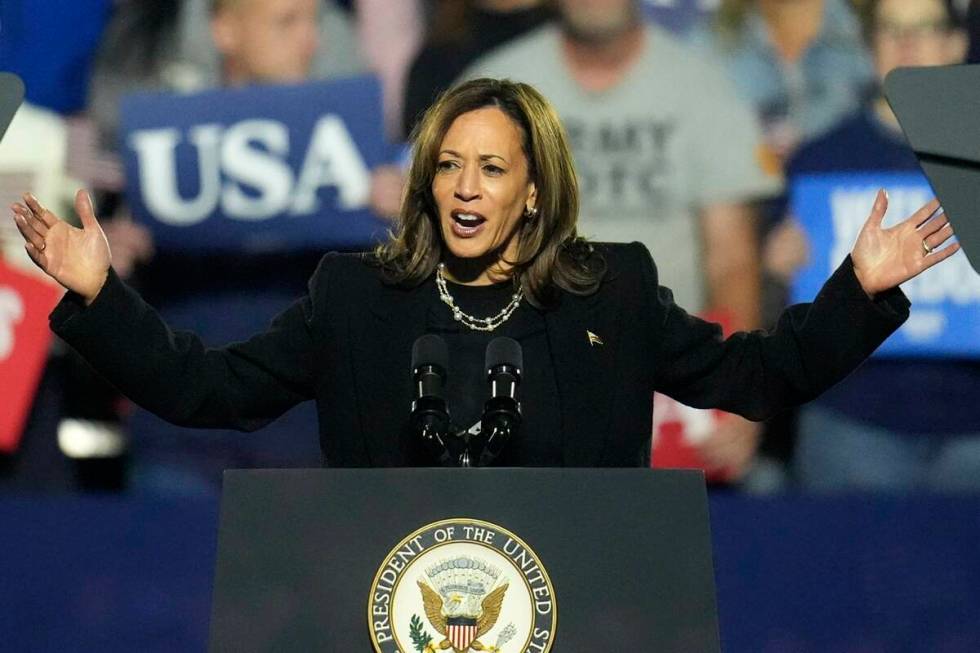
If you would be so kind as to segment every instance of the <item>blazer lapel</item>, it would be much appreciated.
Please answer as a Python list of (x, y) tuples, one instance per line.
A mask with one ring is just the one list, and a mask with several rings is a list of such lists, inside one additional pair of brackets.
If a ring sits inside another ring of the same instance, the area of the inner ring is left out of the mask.
[(617, 303), (604, 293), (600, 292), (585, 298), (564, 293), (559, 307), (546, 313), (548, 336), (561, 405), (563, 444), (563, 457), (565, 466), (596, 466), (601, 464), (603, 450), (611, 436), (608, 432), (610, 426), (611, 406), (615, 384), (611, 383), (617, 353), (622, 350), (618, 342), (620, 320)]
[(385, 286), (368, 301), (368, 311), (361, 313), (363, 319), (353, 320), (349, 326), (353, 349), (351, 353), (357, 408), (366, 450), (368, 465), (377, 467), (407, 465), (399, 437), (409, 415), (412, 398), (411, 354), (414, 341), (425, 332), (425, 313), (429, 302), (424, 300), (426, 290), (433, 292), (428, 282), (415, 288), (407, 289)]

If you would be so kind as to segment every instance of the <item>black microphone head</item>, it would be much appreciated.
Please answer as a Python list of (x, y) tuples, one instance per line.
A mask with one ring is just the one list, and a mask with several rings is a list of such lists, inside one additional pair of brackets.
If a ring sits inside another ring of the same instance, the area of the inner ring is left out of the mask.
[(496, 337), (488, 344), (485, 355), (485, 368), (489, 370), (501, 365), (506, 365), (515, 367), (519, 370), (523, 368), (523, 355), (521, 345), (514, 339), (507, 337)]
[(448, 370), (448, 360), (449, 356), (447, 344), (443, 338), (437, 335), (431, 334), (427, 334), (420, 337), (414, 342), (412, 352), (412, 369), (415, 370), (421, 366), (428, 365), (438, 366), (444, 373)]

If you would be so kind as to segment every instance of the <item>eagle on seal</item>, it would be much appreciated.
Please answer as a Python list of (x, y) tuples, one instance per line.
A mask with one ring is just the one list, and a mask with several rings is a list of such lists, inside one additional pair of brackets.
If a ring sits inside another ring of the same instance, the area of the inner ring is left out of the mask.
[(449, 619), (443, 611), (443, 597), (421, 580), (416, 582), (421, 590), (426, 617), (438, 633), (445, 638), (437, 645), (437, 649), (446, 650), (452, 648), (454, 653), (465, 653), (470, 650), (483, 651), (488, 649), (477, 640), (492, 629), (499, 618), (505, 593), (509, 585), (504, 584), (488, 593), (481, 602), (481, 609), (479, 613), (468, 617), (475, 622), (475, 635), (472, 640), (455, 640), (462, 644), (463, 648), (458, 648), (449, 634), (450, 628)]

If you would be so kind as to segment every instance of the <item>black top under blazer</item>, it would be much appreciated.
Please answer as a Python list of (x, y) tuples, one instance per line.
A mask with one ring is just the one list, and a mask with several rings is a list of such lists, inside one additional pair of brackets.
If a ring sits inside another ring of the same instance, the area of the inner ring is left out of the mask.
[[(96, 300), (88, 308), (70, 292), (51, 314), (51, 327), (127, 397), (168, 421), (184, 426), (258, 429), (300, 401), (317, 400), (320, 438), (325, 465), (336, 467), (380, 467), (419, 464), (410, 442), (401, 434), (412, 398), (410, 368), (412, 343), (423, 333), (433, 279), (411, 289), (385, 285), (370, 254), (325, 254), (309, 283), (308, 294), (275, 318), (268, 329), (245, 342), (208, 350), (194, 334), (171, 331), (150, 306), (112, 272)], [(908, 316), (909, 302), (898, 288), (870, 299), (860, 286), (848, 257), (811, 303), (788, 307), (771, 332), (737, 333), (724, 340), (719, 326), (691, 316), (673, 302), (670, 289), (659, 286), (656, 267), (643, 244), (595, 244), (609, 268), (599, 290), (589, 297), (562, 293), (557, 307), (544, 312), (560, 403), (563, 465), (567, 466), (635, 466), (649, 464), (653, 391), (659, 391), (693, 407), (718, 408), (756, 420), (813, 398), (845, 377), (879, 346)], [(598, 335), (603, 344), (592, 343), (587, 332)]]

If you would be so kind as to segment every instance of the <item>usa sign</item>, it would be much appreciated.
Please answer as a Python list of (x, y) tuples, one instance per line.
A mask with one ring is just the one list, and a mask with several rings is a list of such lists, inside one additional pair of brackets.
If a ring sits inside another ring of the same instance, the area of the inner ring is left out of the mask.
[(382, 129), (380, 87), (375, 77), (365, 76), (330, 82), (210, 90), (198, 94), (142, 93), (125, 97), (121, 108), (128, 199), (135, 218), (149, 226), (159, 249), (187, 251), (284, 251), (300, 249), (364, 248), (383, 235), (387, 226), (368, 209), (372, 169), (386, 160), (388, 151)]

